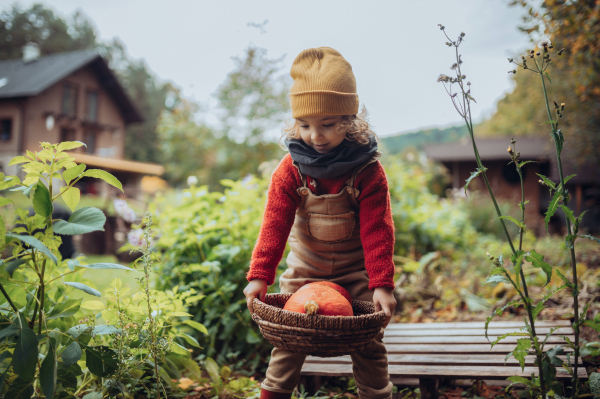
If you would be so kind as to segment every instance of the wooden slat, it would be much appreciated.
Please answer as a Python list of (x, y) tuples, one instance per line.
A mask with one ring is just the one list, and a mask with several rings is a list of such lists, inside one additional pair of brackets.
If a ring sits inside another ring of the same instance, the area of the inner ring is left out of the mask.
[[(451, 366), (496, 366), (500, 367), (511, 366), (519, 366), (519, 362), (512, 357), (505, 361), (506, 355), (449, 355), (445, 354), (425, 355), (388, 354), (388, 364), (407, 365), (428, 365)], [(309, 363), (326, 364), (348, 364), (352, 363), (350, 355), (330, 358), (323, 358), (308, 356), (305, 362)], [(535, 356), (531, 355), (525, 357), (525, 366), (534, 366)], [(559, 356), (563, 361), (567, 360), (566, 356)], [(579, 364), (583, 364), (580, 358)], [(572, 363), (575, 360), (571, 359)]]
[[(483, 328), (479, 329), (472, 328), (474, 329), (440, 329), (418, 330), (385, 330), (385, 335), (390, 336), (485, 336), (485, 331)], [(515, 332), (524, 332), (519, 330), (516, 328), (498, 328), (493, 330), (493, 335), (500, 335)], [(553, 332), (554, 335), (565, 334), (573, 334), (573, 329), (570, 327), (562, 327)], [(536, 333), (539, 335), (544, 335), (550, 332), (551, 328), (545, 327), (536, 328)]]
[[(386, 331), (395, 329), (400, 330), (406, 330), (415, 329), (419, 330), (432, 329), (436, 330), (445, 329), (460, 329), (479, 328), (483, 329), (485, 326), (485, 322), (481, 321), (475, 322), (465, 322), (443, 323), (391, 323), (386, 327)], [(524, 321), (505, 321), (503, 322), (490, 322), (488, 328), (519, 328), (524, 326)], [(538, 327), (550, 327), (559, 326), (567, 327), (571, 326), (570, 320), (557, 320), (555, 321), (537, 321), (535, 325)]]
[[(388, 353), (405, 354), (414, 354), (418, 353), (425, 354), (439, 354), (443, 353), (450, 354), (487, 353), (504, 353), (506, 354), (514, 350), (515, 346), (510, 344), (498, 344), (491, 348), (489, 344), (482, 344), (464, 345), (460, 344), (456, 345), (441, 345), (433, 344), (429, 345), (423, 344), (390, 344), (386, 346)], [(546, 350), (551, 349), (558, 345), (552, 344), (545, 345)], [(570, 348), (564, 348), (566, 352), (570, 352)]]
[[(483, 336), (441, 336), (405, 337), (393, 337), (384, 336), (383, 340), (384, 344), (455, 344), (489, 344), (495, 340), (498, 336), (489, 336), (490, 342)], [(552, 335), (546, 342), (555, 344), (562, 343), (566, 343), (562, 336), (556, 336)], [(500, 342), (507, 344), (512, 343), (516, 343), (518, 339), (524, 337), (507, 337)], [(566, 335), (569, 339), (574, 340), (574, 335)]]
[[(390, 377), (395, 378), (449, 378), (502, 380), (512, 376), (518, 376), (529, 377), (533, 374), (537, 375), (538, 371), (538, 367), (525, 367), (524, 371), (519, 367), (472, 366), (455, 366), (451, 367), (437, 366), (403, 365), (392, 365), (388, 366)], [(352, 364), (329, 364), (305, 363), (302, 370), (302, 375), (319, 375), (329, 377), (337, 376), (348, 377), (353, 377)], [(556, 377), (560, 380), (568, 380), (572, 377), (565, 371), (558, 368)], [(578, 369), (579, 378), (587, 379), (587, 375), (586, 371), (583, 367)]]

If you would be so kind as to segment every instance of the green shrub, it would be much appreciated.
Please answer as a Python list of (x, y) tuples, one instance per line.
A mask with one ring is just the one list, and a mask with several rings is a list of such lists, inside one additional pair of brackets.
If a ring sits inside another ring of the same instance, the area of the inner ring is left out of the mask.
[[(187, 298), (188, 312), (208, 329), (208, 336), (196, 335), (204, 349), (203, 355), (215, 358), (219, 362), (252, 370), (265, 365), (264, 361), (270, 350), (270, 345), (262, 338), (247, 309), (243, 289), (247, 283), (246, 276), (252, 251), (258, 235), (266, 198), (267, 181), (254, 178), (236, 182), (224, 180), (220, 183), (227, 188), (224, 193), (209, 192), (205, 186), (190, 188), (182, 191), (178, 204), (165, 204), (164, 198), (158, 197), (151, 207), (157, 215), (156, 219), (161, 235), (156, 246), (163, 252), (163, 262), (160, 270), (161, 278), (158, 284), (160, 290), (177, 286), (180, 291), (192, 290), (197, 294)], [(196, 304), (192, 301), (202, 299)]]

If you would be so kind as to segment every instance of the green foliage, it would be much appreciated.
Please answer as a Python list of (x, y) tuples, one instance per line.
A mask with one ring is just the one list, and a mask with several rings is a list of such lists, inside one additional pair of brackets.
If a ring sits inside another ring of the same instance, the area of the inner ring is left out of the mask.
[[(546, 42), (540, 45), (537, 53), (532, 49), (527, 58), (523, 55), (520, 63), (509, 58), (509, 62), (517, 65), (522, 73), (532, 72), (540, 77), (541, 90), (537, 89), (537, 97), (545, 107), (547, 120), (543, 125), (549, 124), (551, 128), (551, 136), (555, 144), (560, 180), (558, 184), (541, 175), (540, 182), (549, 188), (551, 195), (555, 192), (546, 215), (546, 227), (549, 220), (559, 207), (566, 217), (566, 246), (570, 253), (573, 283), (557, 269), (557, 275), (565, 284), (545, 295), (543, 299), (535, 302), (529, 294), (524, 269), (523, 261), (530, 262), (533, 267), (542, 269), (546, 276), (544, 287), (550, 283), (552, 278), (553, 266), (546, 262), (543, 255), (532, 249), (527, 252), (523, 250), (525, 223), (525, 205), (523, 176), (521, 168), (525, 163), (519, 161), (519, 154), (513, 146), (517, 142), (513, 139), (508, 151), (521, 179), (520, 221), (511, 216), (503, 215), (498, 207), (491, 187), (485, 175), (485, 171), (479, 156), (475, 140), (473, 139), (475, 157), (496, 210), (498, 218), (504, 227), (504, 219), (509, 220), (519, 227), (518, 248), (506, 229), (506, 237), (510, 245), (512, 254), (510, 258), (514, 271), (514, 278), (504, 269), (501, 258), (489, 257), (495, 266), (487, 282), (499, 281), (506, 283), (503, 274), (518, 293), (527, 313), (524, 319), (527, 338), (517, 339), (517, 346), (507, 357), (514, 356), (524, 370), (525, 356), (532, 351), (536, 356), (536, 363), (539, 373), (537, 378), (532, 375), (531, 380), (514, 377), (508, 378), (514, 382), (522, 382), (529, 386), (529, 395), (536, 397), (540, 394), (542, 398), (558, 386), (556, 379), (556, 367), (563, 364), (555, 355), (562, 353), (562, 348), (544, 352), (544, 345), (550, 335), (549, 333), (541, 344), (535, 330), (535, 323), (547, 300), (555, 293), (564, 288), (571, 288), (573, 295), (575, 343), (565, 337), (568, 346), (574, 350), (575, 366), (571, 367), (570, 360), (564, 368), (573, 376), (573, 399), (578, 398), (580, 386), (577, 373), (579, 353), (579, 326), (584, 323), (600, 331), (600, 326), (586, 319), (587, 305), (580, 316), (578, 302), (579, 290), (574, 243), (584, 212), (576, 217), (568, 206), (569, 198), (565, 189), (565, 184), (572, 176), (564, 178), (561, 161), (561, 153), (565, 142), (563, 134), (558, 128), (560, 118), (564, 109), (564, 103), (560, 106), (554, 101), (555, 117), (551, 115), (545, 79), (550, 79), (546, 71), (550, 64), (551, 58), (560, 56), (563, 51), (551, 51), (553, 47)], [(468, 127), (472, 127), (470, 108), (470, 87), (466, 88), (462, 81), (461, 61), (458, 49), (462, 42), (465, 33), (461, 33), (457, 41), (452, 41), (444, 31), (447, 40), (447, 46), (456, 48), (456, 62), (451, 69), (455, 70), (456, 77), (441, 75), (438, 81), (442, 82), (454, 105)], [(531, 98), (526, 98), (530, 109), (534, 108), (541, 109)], [(492, 346), (511, 334), (524, 335), (520, 333), (508, 333), (492, 342)], [(494, 314), (502, 314), (502, 310), (495, 310), (486, 323), (486, 338), (488, 324)], [(450, 94), (454, 83), (458, 86), (454, 95)], [(505, 126), (515, 126), (513, 117)], [(533, 20), (538, 18), (538, 13), (533, 14), (529, 9)], [(567, 7), (577, 8), (582, 5), (578, 4)], [(544, 1), (552, 5), (554, 1)], [(460, 94), (461, 101), (455, 99)], [(528, 58), (533, 60), (527, 65)], [(578, 158), (581, 151), (576, 151)], [(476, 175), (475, 171), (470, 179)]]
[(271, 347), (262, 339), (246, 308), (246, 302), (242, 289), (247, 284), (246, 272), (259, 229), (266, 198), (267, 180), (253, 178), (238, 182), (224, 181), (220, 183), (228, 188), (223, 192), (209, 192), (206, 186), (194, 187), (182, 191), (178, 203), (164, 203), (164, 198), (158, 198), (151, 208), (157, 210), (157, 224), (162, 234), (156, 244), (163, 252), (158, 289), (176, 288), (188, 294), (185, 301), (189, 313), (194, 315), (194, 320), (205, 326), (208, 334), (200, 329), (190, 333), (201, 345), (205, 354), (221, 363), (227, 360), (238, 365), (253, 369), (263, 362)]
[[(106, 219), (103, 213), (95, 208), (84, 207), (73, 213), (69, 221), (52, 224), (51, 215), (54, 201), (64, 195), (83, 176), (99, 178), (117, 187), (121, 185), (115, 177), (102, 170), (85, 171), (85, 165), (76, 165), (73, 158), (62, 151), (84, 145), (75, 141), (58, 144), (42, 143), (42, 151), (15, 158), (11, 163), (19, 165), (27, 173), (23, 182), (13, 177), (3, 178), (4, 188), (15, 187), (23, 195), (27, 192), (33, 197), (34, 215), (15, 207), (16, 225), (10, 231), (1, 231), (7, 239), (0, 241), (0, 250), (6, 258), (0, 260), (6, 267), (0, 274), (0, 358), (8, 361), (2, 362), (0, 382), (9, 384), (6, 394), (12, 398), (31, 397), (34, 391), (39, 391), (49, 398), (60, 389), (62, 397), (72, 396), (93, 385), (98, 386), (97, 396), (126, 394), (128, 390), (121, 381), (126, 381), (134, 391), (139, 379), (131, 376), (138, 370), (149, 374), (148, 379), (154, 378), (157, 388), (151, 391), (157, 398), (163, 390), (161, 379), (172, 385), (171, 375), (165, 371), (168, 356), (190, 357), (190, 353), (182, 344), (192, 342), (186, 334), (193, 328), (202, 329), (202, 324), (181, 319), (192, 316), (184, 312), (183, 293), (171, 290), (159, 291), (148, 288), (153, 258), (147, 240), (144, 255), (144, 290), (131, 297), (120, 291), (120, 280), (115, 280), (106, 294), (109, 303), (72, 298), (75, 289), (90, 295), (102, 297), (91, 281), (82, 279), (80, 271), (90, 269), (115, 269), (135, 271), (129, 267), (107, 262), (86, 264), (84, 258), (61, 260), (58, 250), (61, 240), (58, 234), (80, 234), (102, 230)], [(65, 181), (67, 187), (54, 196), (51, 177)], [(76, 324), (77, 318), (90, 309), (96, 310), (91, 316), (82, 319), (91, 324)], [(102, 316), (107, 324), (94, 324)], [(110, 301), (117, 301), (117, 311)], [(87, 367), (85, 375), (80, 365)], [(13, 202), (1, 201), (5, 206)]]
[(5, 10), (0, 14), (0, 18), (3, 22), (0, 27), (0, 59), (21, 58), (21, 49), (29, 42), (34, 42), (38, 44), (43, 54), (49, 54), (61, 52), (87, 49), (96, 46), (96, 36), (93, 25), (81, 12), (75, 12), (67, 21), (40, 3), (31, 5), (27, 10), (16, 4)]

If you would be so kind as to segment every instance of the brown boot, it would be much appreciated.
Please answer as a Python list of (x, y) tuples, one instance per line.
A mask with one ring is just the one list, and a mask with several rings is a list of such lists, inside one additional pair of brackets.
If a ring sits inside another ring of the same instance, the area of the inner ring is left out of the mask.
[(290, 399), (292, 395), (292, 393), (282, 393), (269, 391), (263, 388), (261, 388), (261, 390), (260, 399)]

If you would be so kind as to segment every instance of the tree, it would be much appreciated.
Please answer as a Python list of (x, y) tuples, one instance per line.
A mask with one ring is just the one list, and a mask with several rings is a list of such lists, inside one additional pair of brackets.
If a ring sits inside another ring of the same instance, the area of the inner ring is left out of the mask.
[(221, 179), (237, 180), (248, 174), (257, 174), (259, 165), (263, 162), (281, 158), (283, 153), (280, 147), (266, 136), (267, 132), (277, 126), (284, 118), (289, 108), (287, 96), (288, 89), (287, 78), (281, 75), (281, 61), (266, 58), (266, 50), (251, 46), (246, 49), (244, 58), (233, 57), (235, 66), (217, 91), (218, 108), (221, 112), (219, 127), (212, 127), (194, 120), (198, 108), (193, 104), (183, 101), (172, 111), (163, 113), (158, 128), (161, 146), (169, 180), (180, 185), (191, 175), (197, 176), (200, 184), (208, 184), (212, 190), (218, 188)]
[(222, 132), (237, 142), (242, 142), (247, 140), (249, 144), (254, 144), (265, 140), (265, 133), (278, 124), (284, 119), (289, 109), (288, 90), (292, 80), (288, 74), (281, 74), (282, 58), (276, 59), (267, 59), (265, 49), (249, 46), (245, 51), (245, 57), (232, 57), (235, 67), (227, 76), (226, 80), (218, 89), (216, 95), (221, 113)]
[[(600, 159), (600, 42), (598, 38), (600, 34), (600, 0), (546, 0), (538, 7), (537, 2), (523, 0), (512, 2), (527, 8), (524, 23), (520, 28), (534, 40), (550, 40), (556, 49), (566, 48), (562, 56), (554, 60), (549, 73), (553, 83), (548, 87), (550, 99), (566, 104), (564, 119), (561, 123), (565, 138), (580, 157), (580, 161), (599, 163)], [(499, 102), (497, 111), (492, 118), (481, 125), (480, 132), (486, 135), (516, 135), (520, 134), (547, 135), (547, 127), (541, 124), (546, 118), (546, 110), (540, 107), (534, 108), (533, 104), (541, 104), (541, 92), (537, 89), (540, 80), (537, 75), (524, 71), (514, 75), (516, 86), (513, 92), (508, 94)]]
[(35, 4), (25, 10), (16, 4), (10, 8), (0, 13), (0, 59), (9, 59), (21, 57), (22, 47), (31, 41), (38, 44), (43, 55), (55, 53), (93, 48), (97, 45), (95, 30), (91, 22), (80, 12), (75, 12), (70, 19), (66, 20), (54, 14), (54, 12), (40, 4)]

